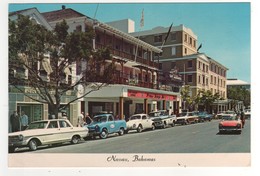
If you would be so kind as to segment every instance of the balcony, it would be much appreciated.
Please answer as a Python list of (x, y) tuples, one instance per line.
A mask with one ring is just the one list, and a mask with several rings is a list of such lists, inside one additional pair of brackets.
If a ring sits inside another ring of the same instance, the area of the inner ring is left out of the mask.
[[(155, 62), (148, 59), (145, 59), (139, 56), (138, 55), (135, 59), (135, 55), (124, 51), (113, 48), (110, 45), (109, 49), (111, 53), (112, 54), (119, 57), (130, 60), (130, 61), (134, 61), (140, 64), (143, 64), (150, 67), (157, 68), (159, 67), (159, 64)], [(106, 47), (109, 47), (104, 45), (103, 44), (97, 43), (96, 43), (95, 45), (97, 49), (102, 49)]]

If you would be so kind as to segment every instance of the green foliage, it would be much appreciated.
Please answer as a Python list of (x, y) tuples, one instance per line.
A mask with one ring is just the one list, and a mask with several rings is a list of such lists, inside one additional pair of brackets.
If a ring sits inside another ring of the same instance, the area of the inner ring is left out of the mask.
[(230, 87), (232, 88), (228, 88), (227, 94), (227, 98), (230, 99), (231, 99), (231, 103), (233, 108), (237, 105), (238, 101), (243, 101), (245, 107), (246, 105), (246, 107), (250, 106), (251, 96), (251, 95), (250, 91), (244, 88), (238, 87)]
[[(57, 23), (53, 31), (49, 31), (43, 26), (38, 24), (30, 19), (29, 17), (18, 15), (18, 19), (15, 21), (9, 21), (9, 85), (15, 87), (22, 92), (26, 96), (36, 101), (48, 104), (50, 109), (57, 115), (57, 113), (60, 109), (61, 97), (65, 95), (68, 92), (72, 92), (72, 95), (76, 95), (78, 85), (87, 86), (91, 84), (95, 91), (108, 84), (112, 79), (114, 71), (113, 64), (106, 64), (105, 60), (111, 59), (110, 51), (107, 49), (93, 51), (92, 42), (94, 35), (94, 31), (90, 30), (87, 32), (76, 31), (68, 34), (68, 26), (65, 20), (60, 23)], [(82, 69), (80, 73), (77, 73), (82, 77), (68, 84), (63, 82), (64, 78), (69, 75), (65, 74), (65, 70), (69, 68), (72, 64), (81, 64), (82, 60), (88, 65), (88, 69)], [(19, 70), (28, 70), (29, 79), (20, 79), (23, 78), (13, 74), (13, 70)], [(46, 69), (38, 70), (37, 68), (39, 64), (43, 65), (46, 60), (45, 55), (50, 55), (49, 61), (50, 69), (49, 74)], [(23, 88), (20, 87), (26, 85), (30, 87), (37, 93), (39, 98), (25, 93)], [(80, 97), (76, 97), (63, 107), (67, 107), (71, 103), (91, 92), (86, 92)], [(41, 70), (50, 78), (47, 82), (41, 75)], [(91, 82), (99, 82), (96, 84)]]

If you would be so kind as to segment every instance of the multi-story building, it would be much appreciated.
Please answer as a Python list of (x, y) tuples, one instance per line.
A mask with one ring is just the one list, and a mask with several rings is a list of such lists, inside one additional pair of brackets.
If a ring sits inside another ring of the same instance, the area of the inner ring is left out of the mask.
[[(160, 49), (106, 24), (90, 18), (72, 9), (66, 9), (64, 5), (61, 10), (43, 13), (41, 14), (36, 8), (28, 9), (17, 12), (10, 13), (8, 17), (12, 20), (16, 20), (18, 14), (31, 16), (37, 23), (45, 26), (48, 30), (52, 30), (58, 22), (65, 20), (69, 27), (68, 32), (79, 31), (86, 31), (93, 28), (95, 35), (93, 39), (93, 50), (107, 47), (109, 48), (113, 59), (105, 62), (114, 62), (116, 66), (116, 78), (113, 84), (102, 88), (101, 90), (95, 91), (78, 101), (71, 103), (66, 110), (69, 120), (76, 126), (78, 115), (82, 112), (88, 112), (92, 115), (100, 111), (111, 111), (115, 114), (118, 114), (120, 118), (126, 118), (135, 113), (147, 112), (157, 109), (168, 109), (170, 113), (179, 109), (180, 99), (179, 93), (168, 91), (158, 89), (158, 80), (159, 64), (155, 60), (155, 56), (162, 52)], [(48, 105), (31, 100), (21, 93), (16, 92), (11, 87), (9, 90), (9, 113), (11, 114), (14, 110), (25, 111), (30, 118), (30, 122), (32, 121), (49, 118), (49, 110)], [(79, 78), (79, 70), (84, 62), (72, 64), (68, 72), (65, 76), (66, 80), (66, 84), (71, 84)], [(47, 69), (43, 63), (38, 63), (37, 67), (40, 74), (48, 79)], [(75, 93), (73, 97), (69, 93), (62, 98), (62, 103), (66, 103), (75, 98)], [(29, 87), (22, 85), (30, 94), (37, 96)], [(78, 91), (78, 96), (84, 92)], [(26, 75), (26, 69), (22, 72)], [(50, 59), (46, 56), (47, 61)], [(86, 88), (84, 91), (88, 91)]]
[(184, 85), (190, 85), (191, 91), (191, 96), (197, 95), (199, 90), (210, 90), (214, 94), (219, 93), (222, 98), (226, 100), (226, 73), (228, 69), (223, 65), (203, 53), (199, 53), (198, 51), (201, 46), (202, 45), (198, 46), (197, 41), (197, 37), (190, 28), (186, 28), (183, 24), (178, 26), (173, 26), (170, 31), (169, 36), (166, 42), (164, 40), (168, 32), (169, 28), (161, 27), (157, 27), (151, 30), (144, 31), (131, 33), (131, 35), (136, 37), (152, 45), (162, 49), (163, 51), (159, 58), (160, 65), (160, 69), (164, 72), (169, 72), (176, 69), (180, 76), (181, 74), (182, 80)]
[[(26, 94), (36, 99), (40, 99), (40, 96), (36, 93), (35, 89), (32, 88), (27, 80), (32, 78), (29, 74), (28, 69), (24, 67), (22, 67), (17, 64), (17, 67), (9, 68), (9, 82), (13, 80), (10, 80), (17, 75), (24, 80), (18, 85), (24, 92), (23, 94), (13, 86), (9, 86), (9, 118), (11, 113), (16, 110), (20, 115), (23, 110), (29, 118), (29, 122), (51, 118), (52, 118), (49, 109), (48, 104), (43, 103), (30, 99)], [(29, 16), (31, 20), (39, 24), (44, 26), (48, 30), (54, 29), (50, 25), (42, 15), (36, 8), (29, 8), (31, 9), (26, 9), (19, 11), (9, 13), (9, 20), (13, 21), (18, 19), (18, 15)], [(42, 62), (39, 61), (35, 62), (34, 60), (34, 66), (42, 80), (48, 81), (50, 79), (48, 74), (49, 70), (48, 63), (50, 63), (50, 58), (48, 54), (45, 54)], [(64, 73), (64, 82), (71, 84), (76, 77), (76, 65), (74, 64), (68, 68), (70, 73)], [(67, 113), (68, 119), (72, 121), (75, 125), (77, 119), (73, 119), (74, 116), (78, 116), (71, 110), (78, 104), (75, 102), (71, 103), (70, 107), (65, 109)], [(61, 99), (61, 106), (64, 105), (77, 97), (68, 91)]]

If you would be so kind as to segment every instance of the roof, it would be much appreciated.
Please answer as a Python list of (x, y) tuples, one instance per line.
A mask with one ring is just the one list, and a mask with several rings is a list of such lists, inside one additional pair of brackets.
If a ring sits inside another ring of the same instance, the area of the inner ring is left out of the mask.
[(79, 17), (83, 17), (86, 16), (70, 8), (66, 9), (67, 8), (55, 11), (47, 12), (41, 14), (44, 16), (44, 17), (48, 22), (57, 21), (65, 19), (75, 18)]
[(18, 19), (18, 15), (21, 14), (21, 15), (30, 17), (30, 19), (34, 19), (37, 23), (42, 25), (48, 29), (48, 30), (52, 30), (52, 28), (45, 18), (43, 16), (38, 10), (37, 8), (30, 8), (26, 9), (12, 12), (9, 13), (9, 19), (12, 21), (14, 21)]
[[(147, 30), (138, 32), (130, 33), (131, 35), (136, 37), (140, 36), (155, 35), (160, 34), (167, 33), (169, 29), (169, 27), (166, 27), (158, 26), (150, 30)], [(182, 24), (178, 26), (174, 26), (171, 28), (171, 32), (180, 31), (184, 31), (188, 33), (193, 37), (196, 39), (197, 39), (197, 37), (191, 29), (186, 27)]]
[(37, 10), (37, 8), (30, 8), (21, 10), (17, 11), (11, 12), (10, 11), (9, 16), (11, 16), (23, 13), (24, 12), (34, 9)]
[(230, 85), (250, 85), (250, 84), (244, 81), (237, 79), (227, 79), (227, 83), (225, 84)]

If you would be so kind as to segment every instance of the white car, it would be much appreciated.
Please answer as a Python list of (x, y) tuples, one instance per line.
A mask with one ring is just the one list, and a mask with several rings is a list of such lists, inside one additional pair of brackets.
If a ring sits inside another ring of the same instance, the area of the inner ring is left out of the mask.
[(130, 117), (128, 122), (126, 123), (127, 127), (126, 133), (131, 130), (136, 130), (137, 132), (141, 132), (146, 129), (150, 129), (154, 130), (155, 129), (155, 125), (153, 120), (151, 120), (149, 116), (146, 114), (135, 114)]
[(9, 133), (9, 152), (14, 152), (16, 148), (21, 147), (28, 147), (33, 151), (37, 150), (38, 146), (42, 145), (46, 145), (59, 143), (70, 142), (73, 144), (79, 143), (80, 139), (87, 137), (88, 133), (88, 129), (87, 128), (79, 127), (73, 127), (73, 126), (68, 120), (64, 119), (54, 119), (52, 120), (48, 120), (36, 121), (31, 123), (26, 130), (17, 132)]
[(180, 117), (177, 117), (177, 121), (176, 124), (186, 125), (189, 124), (193, 123), (197, 123), (199, 122), (199, 118), (197, 114), (196, 116), (196, 113), (192, 112), (182, 112), (180, 115)]
[(169, 115), (169, 113), (165, 110), (160, 110), (158, 111), (154, 111), (149, 113), (150, 118), (154, 121), (156, 129), (157, 128), (165, 128), (167, 126), (173, 126), (171, 127), (175, 126), (175, 124), (177, 120), (177, 119), (176, 115)]

